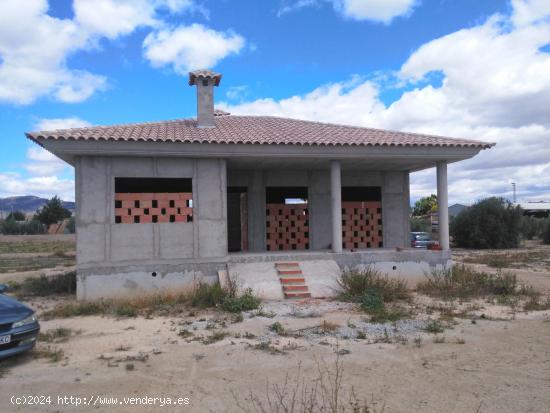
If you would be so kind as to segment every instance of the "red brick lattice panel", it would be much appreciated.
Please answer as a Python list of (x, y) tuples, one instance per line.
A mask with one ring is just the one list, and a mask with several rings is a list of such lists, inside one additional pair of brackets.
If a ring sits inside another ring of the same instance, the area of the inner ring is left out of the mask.
[(289, 250), (302, 250), (309, 249), (309, 229), (308, 206), (305, 204), (266, 204), (266, 247), (268, 251)]
[(115, 193), (115, 223), (151, 223), (182, 222), (192, 222), (193, 217), (192, 200), (192, 193)]
[(343, 248), (347, 249), (368, 248), (378, 248), (383, 246), (382, 227), (382, 215), (381, 202), (342, 202), (342, 216)]

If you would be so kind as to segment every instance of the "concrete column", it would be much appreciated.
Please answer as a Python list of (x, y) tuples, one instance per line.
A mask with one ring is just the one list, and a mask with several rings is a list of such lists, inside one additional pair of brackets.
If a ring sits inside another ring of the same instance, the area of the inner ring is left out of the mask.
[(332, 232), (332, 250), (336, 253), (342, 252), (342, 220), (341, 209), (342, 211), (341, 202), (341, 166), (339, 161), (331, 161), (331, 198)]
[(443, 161), (437, 163), (437, 187), (438, 209), (438, 214), (439, 240), (440, 246), (443, 250), (447, 250), (450, 248), (449, 239), (449, 228), (448, 205), (447, 167), (447, 163)]

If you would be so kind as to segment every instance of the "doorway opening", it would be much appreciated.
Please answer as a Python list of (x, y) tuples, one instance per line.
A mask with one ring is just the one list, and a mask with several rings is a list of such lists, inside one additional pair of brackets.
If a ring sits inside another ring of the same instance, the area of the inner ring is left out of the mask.
[(248, 250), (248, 226), (247, 187), (228, 187), (227, 192), (227, 202), (228, 244), (228, 252), (242, 252)]

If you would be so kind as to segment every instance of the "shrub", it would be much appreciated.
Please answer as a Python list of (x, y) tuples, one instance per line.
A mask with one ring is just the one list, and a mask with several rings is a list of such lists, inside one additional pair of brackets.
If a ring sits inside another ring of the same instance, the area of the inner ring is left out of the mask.
[(423, 329), (427, 332), (434, 334), (436, 334), (440, 333), (444, 331), (444, 328), (440, 321), (435, 320), (431, 320)]
[(59, 197), (55, 196), (47, 201), (41, 209), (35, 214), (35, 218), (47, 226), (58, 222), (66, 218), (71, 217), (71, 212), (67, 209), (63, 207), (62, 202)]
[(544, 219), (530, 216), (522, 216), (521, 219), (520, 229), (522, 237), (525, 239), (532, 240), (530, 239), (541, 237), (544, 231), (546, 223)]
[(73, 234), (76, 232), (76, 228), (75, 217), (73, 216), (71, 217), (70, 217), (67, 223), (65, 230), (68, 233)]
[(482, 249), (493, 248), (491, 249), (512, 248), (516, 248), (519, 244), (520, 238), (521, 208), (513, 206), (510, 202), (503, 199), (492, 197), (478, 202), (471, 207), (463, 211), (454, 218), (450, 226), (450, 231), (456, 245), (460, 247)]
[(280, 322), (276, 322), (268, 326), (268, 330), (275, 333), (279, 335), (285, 335), (286, 332), (284, 327)]
[(221, 287), (219, 283), (210, 284), (201, 282), (192, 290), (188, 298), (190, 305), (194, 307), (203, 308), (215, 307), (222, 304), (228, 293)]
[(222, 309), (228, 312), (234, 313), (238, 313), (244, 311), (248, 311), (256, 309), (260, 307), (261, 300), (257, 297), (256, 297), (251, 289), (247, 289), (242, 295), (238, 296), (226, 296), (222, 304)]
[(412, 216), (424, 216), (437, 211), (437, 195), (431, 194), (430, 196), (421, 198), (416, 202), (412, 212)]
[[(357, 396), (353, 387), (346, 384), (350, 381), (345, 373), (341, 356), (347, 352), (337, 348), (335, 352), (336, 356), (334, 362), (317, 361), (313, 376), (304, 375), (300, 363), (284, 375), (284, 379), (279, 383), (274, 383), (266, 381), (264, 394), (257, 394), (251, 391), (243, 396), (242, 392), (231, 391), (237, 408), (244, 413), (273, 413), (277, 412), (296, 413), (311, 413), (315, 412), (326, 413), (380, 413), (385, 411), (385, 403), (381, 401), (368, 403)], [(268, 342), (257, 343), (254, 348), (280, 355), (281, 351)]]
[(20, 211), (14, 211), (9, 213), (5, 220), (25, 221), (26, 217), (24, 213)]
[(379, 291), (375, 290), (370, 290), (365, 292), (361, 298), (360, 306), (362, 310), (369, 313), (373, 313), (378, 312), (384, 310), (384, 302), (382, 297)]
[(426, 281), (422, 282), (417, 285), (417, 290), (428, 295), (449, 298), (459, 297), (464, 298), (477, 297), (491, 295), (513, 295), (521, 293), (518, 289), (517, 280), (515, 275), (506, 273), (499, 271), (495, 274), (476, 271), (463, 265), (453, 267), (452, 271), (435, 271), (428, 275)]
[(368, 267), (363, 270), (356, 270), (346, 271), (339, 277), (338, 282), (340, 289), (340, 299), (347, 301), (358, 303), (360, 309), (371, 316), (370, 321), (376, 323), (381, 323), (389, 321), (394, 321), (409, 316), (407, 312), (400, 308), (387, 308), (386, 303), (402, 299), (406, 299), (410, 298), (410, 293), (404, 280), (391, 279), (387, 276), (384, 276), (378, 271), (372, 267)]
[(76, 290), (76, 272), (73, 271), (57, 275), (51, 276), (42, 275), (39, 277), (30, 277), (19, 283), (15, 282), (10, 284), (11, 289), (19, 296), (46, 296), (58, 294), (73, 294)]
[(177, 314), (182, 312), (186, 307), (213, 308), (217, 307), (232, 313), (238, 313), (259, 308), (261, 300), (253, 294), (252, 290), (247, 290), (241, 295), (233, 295), (216, 284), (199, 283), (194, 289), (173, 293), (159, 293), (126, 299), (104, 299), (96, 301), (83, 301), (72, 303), (61, 304), (43, 314), (44, 318), (60, 318), (89, 315), (111, 315), (125, 317), (134, 317), (140, 314), (150, 315), (153, 311), (165, 314)]
[(383, 276), (379, 271), (372, 267), (367, 267), (366, 269), (360, 270), (351, 270), (343, 272), (337, 281), (340, 288), (340, 298), (346, 301), (357, 302), (361, 302), (365, 294), (373, 291), (380, 295), (384, 302), (389, 302), (401, 299), (409, 299), (410, 293), (404, 280), (396, 279), (391, 279), (387, 276)]
[(414, 232), (427, 232), (431, 231), (431, 224), (429, 220), (430, 219), (419, 218), (421, 217), (416, 217), (412, 216), (410, 221), (411, 231)]
[(29, 235), (42, 234), (46, 232), (46, 228), (43, 224), (36, 220), (32, 220), (23, 222), (18, 222), (12, 219), (7, 219), (0, 224), (0, 233), (7, 235)]
[(550, 245), (550, 219), (547, 219), (543, 230), (542, 233), (542, 240), (544, 244)]

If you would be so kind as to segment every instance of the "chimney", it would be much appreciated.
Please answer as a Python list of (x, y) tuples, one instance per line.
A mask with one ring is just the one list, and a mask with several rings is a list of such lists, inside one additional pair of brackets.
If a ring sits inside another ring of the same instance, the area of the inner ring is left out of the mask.
[(197, 87), (197, 124), (199, 128), (206, 128), (215, 127), (214, 118), (214, 105), (213, 86), (218, 86), (220, 82), (222, 75), (210, 70), (202, 69), (204, 70), (197, 70), (189, 73), (189, 85)]

